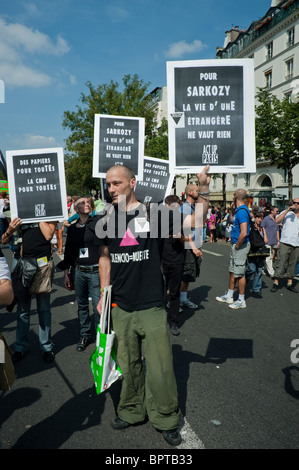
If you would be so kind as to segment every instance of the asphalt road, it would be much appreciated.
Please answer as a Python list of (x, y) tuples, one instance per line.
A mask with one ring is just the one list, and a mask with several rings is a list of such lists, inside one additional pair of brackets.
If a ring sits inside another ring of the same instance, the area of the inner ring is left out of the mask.
[[(229, 245), (222, 242), (213, 244), (205, 243), (203, 247), (204, 255), (200, 277), (197, 282), (190, 285), (190, 298), (200, 306), (196, 311), (185, 309), (181, 315), (180, 336), (171, 338), (180, 405), (184, 418), (181, 425), (183, 443), (174, 451), (164, 440), (160, 433), (153, 429), (149, 422), (120, 431), (114, 431), (110, 426), (110, 421), (114, 417), (121, 385), (119, 381), (101, 395), (96, 394), (88, 361), (94, 349), (94, 344), (89, 345), (85, 352), (79, 354), (75, 349), (78, 339), (78, 322), (74, 294), (63, 289), (63, 273), (57, 270), (54, 277), (52, 300), (52, 334), (55, 345), (56, 361), (48, 365), (42, 361), (38, 343), (38, 319), (34, 299), (32, 306), (30, 338), (30, 352), (15, 368), (17, 378), (10, 392), (0, 392), (0, 437), (2, 449), (101, 449), (104, 456), (138, 455), (138, 449), (163, 454), (191, 452), (202, 449), (299, 449), (298, 431), (299, 365), (291, 362), (291, 342), (299, 336), (299, 295), (286, 290), (284, 280), (277, 293), (270, 293), (271, 279), (263, 275), (263, 299), (253, 298), (247, 288), (247, 309), (234, 311), (214, 299), (227, 290)], [(0, 329), (11, 347), (15, 339), (16, 312), (9, 313), (1, 306), (0, 311)], [(10, 252), (5, 246), (3, 251), (10, 264)], [(55, 262), (60, 261), (55, 253)]]

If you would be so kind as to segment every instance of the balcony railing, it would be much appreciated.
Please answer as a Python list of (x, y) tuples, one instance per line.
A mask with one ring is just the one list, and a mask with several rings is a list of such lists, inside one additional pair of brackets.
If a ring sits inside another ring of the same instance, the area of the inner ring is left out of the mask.
[[(294, 2), (285, 9), (282, 9), (275, 14), (268, 21), (269, 16), (266, 23), (264, 18), (264, 24), (260, 23), (253, 24), (251, 29), (246, 33), (240, 33), (240, 35), (235, 42), (229, 44), (225, 50), (219, 51), (219, 56), (224, 59), (225, 58), (232, 58), (235, 56), (252, 43), (270, 30), (290, 15), (299, 8), (299, 0), (295, 0)], [(257, 29), (255, 28), (261, 26)]]

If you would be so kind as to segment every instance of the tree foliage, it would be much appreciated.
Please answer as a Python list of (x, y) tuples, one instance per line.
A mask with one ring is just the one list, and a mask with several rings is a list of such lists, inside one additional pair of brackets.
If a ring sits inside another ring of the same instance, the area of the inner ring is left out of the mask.
[(155, 158), (159, 158), (163, 159), (168, 160), (168, 122), (166, 118), (163, 118), (160, 128), (147, 139), (145, 145), (145, 155)]
[(69, 194), (86, 192), (99, 187), (99, 180), (92, 178), (93, 145), (94, 133), (94, 118), (95, 114), (101, 114), (136, 117), (145, 117), (145, 132), (148, 143), (154, 137), (155, 111), (149, 107), (150, 98), (148, 90), (150, 84), (146, 83), (137, 76), (125, 75), (122, 80), (122, 90), (117, 82), (112, 81), (108, 84), (103, 84), (95, 87), (89, 82), (85, 83), (88, 89), (88, 94), (81, 93), (80, 101), (81, 105), (76, 107), (76, 111), (64, 111), (63, 127), (69, 129), (70, 134), (66, 141), (65, 169), (67, 186)]
[(299, 162), (299, 102), (292, 102), (287, 96), (281, 101), (267, 89), (259, 89), (257, 97), (260, 104), (256, 106), (256, 146), (258, 158), (262, 160), (267, 160), (278, 167), (288, 171), (289, 193), (289, 200), (292, 200), (292, 195), (293, 179), (292, 170)]

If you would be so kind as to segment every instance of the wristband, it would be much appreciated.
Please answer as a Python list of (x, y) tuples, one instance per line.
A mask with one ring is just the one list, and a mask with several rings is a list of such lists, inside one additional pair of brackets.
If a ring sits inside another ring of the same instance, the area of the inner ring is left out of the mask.
[(201, 192), (197, 191), (198, 195), (209, 195), (210, 193), (210, 191), (206, 192)]

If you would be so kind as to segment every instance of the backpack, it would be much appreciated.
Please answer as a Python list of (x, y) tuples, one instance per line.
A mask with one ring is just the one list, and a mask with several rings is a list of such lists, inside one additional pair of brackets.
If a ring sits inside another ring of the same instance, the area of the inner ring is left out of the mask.
[(258, 229), (255, 228), (254, 223), (252, 220), (250, 223), (250, 230), (249, 239), (251, 247), (251, 251), (254, 252), (258, 251), (259, 249), (264, 247), (265, 245), (264, 239), (261, 235)]
[(249, 238), (250, 244), (251, 246), (249, 254), (248, 252), (248, 257), (252, 257), (257, 256), (262, 257), (266, 257), (270, 256), (270, 248), (266, 247), (264, 239), (261, 235), (258, 229), (255, 228), (254, 223), (252, 220), (251, 223)]
[[(258, 256), (266, 257), (270, 256), (270, 249), (266, 247), (264, 239), (261, 235), (258, 229), (255, 228), (255, 226), (254, 221), (250, 220), (249, 222), (250, 226), (249, 240), (250, 244), (250, 250), (247, 257), (251, 257)], [(241, 208), (245, 211), (247, 209)]]

